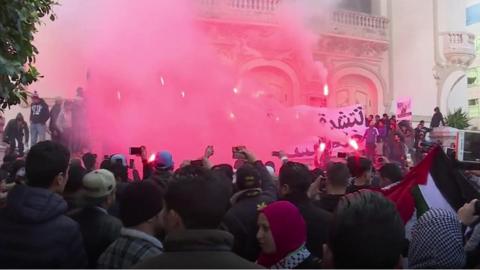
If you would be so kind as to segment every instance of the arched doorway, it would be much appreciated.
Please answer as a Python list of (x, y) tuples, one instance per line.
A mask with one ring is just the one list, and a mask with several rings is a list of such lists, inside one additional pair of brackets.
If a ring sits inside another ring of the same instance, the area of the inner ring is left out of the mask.
[(328, 105), (334, 107), (340, 107), (358, 104), (362, 105), (366, 114), (377, 114), (378, 110), (378, 96), (376, 87), (371, 80), (363, 76), (355, 74), (349, 74), (339, 78), (339, 79), (334, 86), (334, 90), (330, 95), (328, 101)]
[(247, 91), (254, 95), (262, 96), (264, 98), (274, 100), (284, 105), (289, 106), (293, 104), (293, 85), (292, 81), (286, 73), (276, 67), (268, 66), (258, 66), (244, 72), (241, 76), (239, 86), (243, 91)]

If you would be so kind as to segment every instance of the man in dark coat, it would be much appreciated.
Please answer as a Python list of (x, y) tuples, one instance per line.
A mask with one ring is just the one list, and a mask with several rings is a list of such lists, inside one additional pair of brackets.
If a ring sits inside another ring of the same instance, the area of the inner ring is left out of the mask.
[(29, 131), (28, 126), (21, 113), (18, 113), (15, 119), (10, 120), (7, 125), (4, 132), (4, 141), (10, 145), (10, 151), (13, 152), (17, 149), (18, 144), (18, 152), (19, 156), (24, 156), (24, 145), (23, 141), (25, 141), (25, 144), (28, 145), (29, 137)]
[(260, 252), (260, 247), (256, 238), (256, 234), (258, 230), (257, 221), (257, 215), (259, 207), (265, 206), (270, 203), (276, 200), (276, 189), (270, 175), (265, 167), (260, 161), (256, 161), (253, 155), (249, 154), (249, 162), (241, 166), (236, 173), (236, 186), (239, 191), (233, 195), (230, 201), (232, 206), (225, 216), (223, 222), (229, 232), (234, 235), (235, 241), (233, 251), (237, 254), (246, 259), (255, 262)]
[(434, 110), (434, 113), (431, 120), (430, 127), (431, 128), (435, 128), (440, 126), (440, 122), (442, 125), (443, 126), (445, 126), (445, 121), (444, 123), (443, 115), (438, 107), (437, 106)]
[(87, 266), (87, 259), (83, 245), (82, 236), (77, 223), (63, 214), (67, 211), (67, 204), (59, 194), (63, 192), (67, 180), (66, 173), (70, 157), (69, 151), (62, 145), (48, 141), (36, 144), (32, 147), (26, 159), (26, 176), (28, 180), (27, 185), (17, 185), (8, 194), (6, 207), (0, 210), (0, 262), (2, 268), (83, 268)]
[(85, 243), (85, 247), (89, 261), (89, 268), (96, 268), (98, 259), (111, 243), (113, 243), (120, 235), (122, 224), (120, 220), (108, 214), (107, 209), (111, 207), (115, 200), (115, 193), (116, 181), (114, 175), (106, 169), (98, 169), (87, 174), (83, 177), (82, 186), (84, 190), (81, 196), (82, 201), (87, 205), (82, 209), (71, 214), (71, 217), (79, 223)]
[(326, 189), (326, 193), (321, 195), (320, 200), (314, 201), (314, 205), (323, 209), (331, 213), (334, 212), (340, 200), (346, 193), (347, 188), (349, 185), (349, 180), (351, 176), (348, 167), (344, 164), (339, 162), (328, 165), (330, 166), (327, 168)]
[(50, 119), (49, 128), (51, 135), (52, 141), (59, 142), (60, 142), (61, 138), (61, 135), (56, 123), (59, 115), (61, 111), (62, 99), (58, 97), (55, 101), (55, 103), (52, 107), (50, 111)]
[(177, 171), (170, 182), (164, 198), (165, 206), (161, 213), (165, 230), (167, 235), (164, 242), (164, 252), (154, 257), (146, 259), (134, 267), (142, 269), (157, 269), (161, 268), (180, 269), (187, 269), (194, 268), (201, 269), (238, 268), (242, 269), (253, 268), (259, 268), (259, 266), (240, 257), (231, 251), (233, 244), (233, 237), (230, 233), (218, 229), (228, 205), (228, 197), (225, 186), (221, 184), (221, 180), (216, 177), (213, 172), (199, 166), (188, 165)]
[(306, 194), (312, 182), (312, 176), (307, 166), (303, 164), (295, 162), (286, 162), (281, 168), (279, 172), (279, 192), (281, 200), (287, 200), (296, 206), (300, 211), (307, 225), (307, 239), (306, 246), (308, 250), (318, 258), (322, 258), (322, 249), (327, 240), (329, 225), (331, 218), (331, 214), (325, 210), (315, 206)]

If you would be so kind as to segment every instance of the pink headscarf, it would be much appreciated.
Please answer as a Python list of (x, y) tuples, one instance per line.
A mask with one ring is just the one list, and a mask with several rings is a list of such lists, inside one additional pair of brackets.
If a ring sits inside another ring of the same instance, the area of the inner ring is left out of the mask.
[(269, 268), (284, 258), (290, 253), (301, 247), (306, 241), (306, 225), (304, 220), (298, 209), (291, 203), (287, 201), (278, 201), (269, 205), (260, 211), (265, 215), (269, 223), (270, 227), (276, 247), (276, 252), (272, 254), (265, 254), (262, 252), (259, 257), (257, 263), (265, 267)]

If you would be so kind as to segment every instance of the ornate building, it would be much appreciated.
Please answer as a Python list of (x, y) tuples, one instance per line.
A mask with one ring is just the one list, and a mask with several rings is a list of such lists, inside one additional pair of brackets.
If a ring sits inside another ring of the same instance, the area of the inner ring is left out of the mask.
[[(312, 24), (311, 31), (317, 35), (315, 47), (311, 50), (311, 63), (306, 63), (291, 46), (291, 43), (279, 43), (271, 46), (280, 31), (277, 14), (281, 1), (273, 0), (202, 0), (200, 6), (200, 18), (206, 31), (224, 62), (234, 66), (242, 79), (253, 78), (261, 83), (267, 94), (288, 105), (307, 104), (315, 106), (342, 106), (360, 103), (372, 114), (384, 111), (386, 106), (390, 106), (390, 102), (384, 98), (384, 94), (388, 89), (386, 81), (382, 74), (382, 64), (385, 60), (389, 44), (388, 39), (388, 18), (345, 10), (336, 10), (327, 15), (328, 19), (314, 17), (310, 19), (322, 27)], [(320, 71), (307, 68), (318, 64), (326, 69), (328, 75), (322, 78)], [(324, 84), (329, 84), (331, 89), (328, 95), (324, 94)]]
[[(316, 43), (311, 53), (311, 61), (324, 67), (328, 72), (324, 78), (318, 73), (308, 69), (309, 63), (305, 63), (287, 43), (268, 46), (269, 42), (280, 30), (277, 13), (282, 2), (291, 0), (201, 0), (199, 17), (222, 59), (237, 69), (241, 79), (252, 77), (263, 84), (269, 95), (288, 105), (305, 104), (316, 106), (343, 106), (358, 103), (363, 105), (369, 114), (391, 113), (395, 111), (395, 99), (401, 97), (413, 97), (414, 118), (428, 120), (434, 107), (439, 106), (444, 112), (459, 107), (466, 107), (466, 80), (465, 71), (474, 58), (474, 35), (465, 32), (465, 4), (463, 0), (394, 1), (388, 0), (355, 0), (341, 1), (339, 8), (317, 17), (313, 16), (309, 21), (310, 30), (316, 35)], [(323, 87), (327, 83), (330, 87), (329, 95), (324, 95)]]

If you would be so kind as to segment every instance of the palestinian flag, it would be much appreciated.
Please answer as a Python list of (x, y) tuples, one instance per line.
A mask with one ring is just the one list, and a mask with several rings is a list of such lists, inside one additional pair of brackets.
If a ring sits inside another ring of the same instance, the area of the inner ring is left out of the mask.
[(455, 169), (452, 162), (443, 151), (441, 147), (436, 147), (425, 157), (423, 161), (410, 171), (400, 183), (383, 189), (382, 193), (396, 204), (398, 210), (405, 224), (411, 223), (431, 208), (438, 208), (450, 210), (455, 212), (466, 203), (475, 198), (480, 198), (480, 194), (476, 191), (459, 171)]

